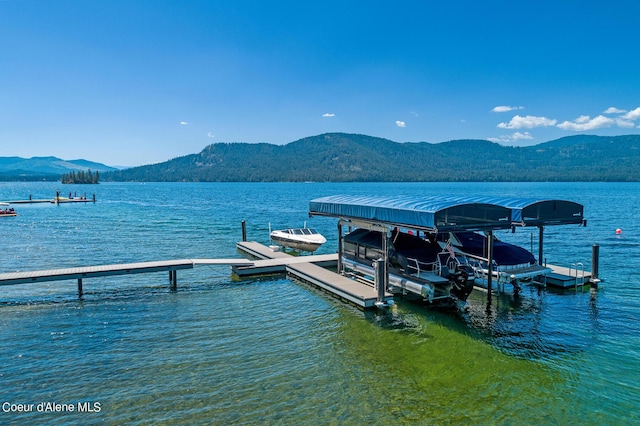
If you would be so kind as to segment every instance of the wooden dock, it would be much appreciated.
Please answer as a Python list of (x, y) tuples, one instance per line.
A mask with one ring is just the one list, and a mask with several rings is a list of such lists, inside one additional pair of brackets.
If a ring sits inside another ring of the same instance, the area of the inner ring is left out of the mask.
[(259, 260), (237, 259), (185, 259), (91, 266), (19, 272), (0, 273), (0, 286), (68, 280), (77, 280), (79, 297), (83, 296), (83, 280), (90, 278), (147, 273), (168, 272), (170, 287), (174, 291), (177, 287), (177, 270), (192, 269), (197, 265), (227, 265), (232, 267), (233, 272), (242, 277), (270, 274), (282, 273), (321, 289), (342, 300), (364, 309), (380, 306), (387, 306), (393, 301), (393, 295), (385, 292), (381, 296), (373, 286), (342, 276), (325, 268), (337, 265), (338, 253), (330, 254), (302, 256), (293, 256), (283, 252), (277, 251), (256, 242), (239, 242), (237, 248)]
[[(293, 278), (310, 284), (327, 292), (341, 300), (346, 301), (362, 309), (374, 308), (379, 305), (377, 290), (373, 287), (364, 283), (349, 278), (326, 269), (327, 266), (336, 266), (338, 254), (298, 256), (294, 256), (278, 251), (274, 251), (270, 248), (259, 243), (244, 241), (237, 243), (237, 248), (245, 253), (258, 258), (252, 266), (233, 266), (233, 271), (240, 276), (258, 275), (268, 273), (285, 273)], [(382, 304), (386, 305), (392, 302), (393, 298), (392, 294), (385, 292)]]
[(91, 198), (88, 198), (86, 195), (80, 196), (70, 194), (70, 197), (66, 197), (60, 196), (60, 192), (58, 191), (53, 199), (35, 199), (30, 195), (28, 199), (23, 199), (6, 201), (2, 201), (2, 203), (11, 204), (34, 204), (47, 203), (52, 204), (75, 203), (96, 203), (96, 194), (93, 194)]
[(183, 259), (179, 260), (158, 261), (118, 264), (102, 265), (56, 269), (20, 272), (0, 273), (0, 286), (67, 280), (77, 280), (79, 297), (83, 295), (83, 279), (100, 277), (158, 272), (169, 272), (170, 287), (176, 290), (177, 282), (177, 270), (191, 269), (196, 265), (250, 265), (254, 263), (246, 259)]

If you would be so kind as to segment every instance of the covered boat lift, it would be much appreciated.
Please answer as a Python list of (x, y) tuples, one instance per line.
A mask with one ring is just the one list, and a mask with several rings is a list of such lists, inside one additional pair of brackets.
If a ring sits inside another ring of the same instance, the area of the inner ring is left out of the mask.
[[(392, 227), (401, 227), (429, 233), (471, 231), (484, 231), (488, 233), (487, 246), (489, 271), (488, 278), (489, 298), (491, 293), (493, 231), (518, 227), (535, 226), (539, 227), (539, 257), (538, 262), (542, 265), (544, 227), (550, 225), (580, 224), (586, 225), (583, 215), (583, 206), (577, 203), (563, 200), (503, 197), (497, 196), (417, 196), (413, 195), (385, 196), (366, 196), (334, 195), (311, 200), (309, 204), (309, 216), (338, 217), (339, 248), (338, 272), (342, 271), (341, 259), (343, 251), (342, 244), (342, 225), (361, 227), (385, 233)], [(384, 288), (389, 277), (385, 277)]]
[(542, 265), (543, 259), (544, 226), (561, 225), (576, 224), (586, 226), (586, 221), (583, 216), (584, 210), (583, 205), (570, 201), (550, 199), (543, 200), (527, 198), (506, 198), (500, 201), (500, 205), (511, 209), (512, 219), (513, 226), (537, 226), (539, 229), (539, 242), (538, 263)]

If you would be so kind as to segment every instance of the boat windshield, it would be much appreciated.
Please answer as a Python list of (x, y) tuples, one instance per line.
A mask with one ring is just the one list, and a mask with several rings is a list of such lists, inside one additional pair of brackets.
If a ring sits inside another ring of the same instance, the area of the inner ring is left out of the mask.
[(291, 229), (287, 230), (288, 233), (296, 235), (309, 235), (320, 234), (315, 229), (307, 228), (299, 228), (297, 229)]

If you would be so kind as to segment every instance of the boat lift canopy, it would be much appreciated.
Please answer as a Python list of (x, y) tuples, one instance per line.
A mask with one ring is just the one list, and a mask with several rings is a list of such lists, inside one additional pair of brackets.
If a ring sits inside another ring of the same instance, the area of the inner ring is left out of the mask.
[[(488, 267), (488, 300), (491, 301), (491, 293), (493, 269), (493, 230), (512, 228), (523, 226), (537, 226), (539, 230), (538, 263), (543, 265), (543, 242), (544, 226), (549, 225), (574, 224), (585, 224), (582, 205), (570, 201), (521, 198), (478, 196), (412, 196), (402, 195), (390, 197), (377, 197), (336, 195), (311, 200), (309, 204), (309, 215), (336, 217), (340, 219), (338, 227), (341, 236), (343, 220), (354, 222), (359, 221), (375, 227), (389, 226), (410, 228), (431, 233), (466, 231), (488, 231), (489, 235), (487, 239)], [(339, 249), (338, 270), (341, 272), (342, 238), (338, 238)], [(385, 265), (387, 261), (386, 237), (383, 246)], [(382, 288), (386, 288), (388, 277), (384, 276)]]
[(583, 206), (574, 202), (559, 200), (542, 200), (527, 198), (479, 196), (413, 196), (401, 195), (392, 197), (336, 195), (311, 200), (309, 206), (309, 215), (335, 217), (393, 226), (398, 226), (431, 232), (446, 232), (505, 229), (515, 226), (539, 226), (583, 223)]
[(551, 199), (542, 200), (527, 198), (503, 198), (499, 204), (512, 210), (512, 224), (519, 226), (546, 226), (551, 225), (584, 224), (583, 209), (583, 205), (570, 201)]

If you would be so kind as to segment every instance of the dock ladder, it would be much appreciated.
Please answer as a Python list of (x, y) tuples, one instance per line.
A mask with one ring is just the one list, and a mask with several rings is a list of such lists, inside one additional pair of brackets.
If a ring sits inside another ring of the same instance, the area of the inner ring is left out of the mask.
[(575, 288), (577, 292), (577, 290), (579, 283), (579, 273), (581, 273), (581, 280), (580, 285), (584, 285), (585, 281), (585, 277), (584, 266), (582, 262), (578, 262), (576, 263), (572, 263), (570, 266), (569, 271), (569, 275), (573, 277), (572, 272), (575, 271)]

